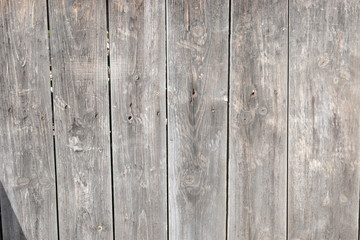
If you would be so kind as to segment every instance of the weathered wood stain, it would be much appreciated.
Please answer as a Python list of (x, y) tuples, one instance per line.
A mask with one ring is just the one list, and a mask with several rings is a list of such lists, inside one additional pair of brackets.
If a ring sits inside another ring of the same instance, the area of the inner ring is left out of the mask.
[(166, 153), (166, 91), (165, 2), (157, 0), (151, 1), (138, 1), (110, 0), (109, 6), (111, 89), (112, 132), (114, 179), (115, 239), (152, 239), (163, 240), (167, 239), (167, 204)]
[(167, 36), (168, 56), (168, 142), (169, 146), (168, 159), (169, 183), (169, 239), (175, 240), (188, 239), (224, 239), (226, 235), (226, 179), (227, 153), (226, 149), (227, 141), (228, 56), (228, 24), (229, 4), (228, 0), (216, 1), (172, 1), (168, 2), (167, 14), (168, 18)]
[(106, 2), (97, 0), (83, 1), (69, 1), (49, 0), (50, 24), (50, 41), (54, 96), (54, 108), (57, 178), (58, 188), (59, 227), (60, 239), (113, 239), (112, 200), (112, 194), (111, 177), (109, 101), (108, 89), (106, 35)]
[(289, 217), (288, 221), (289, 239), (358, 239), (359, 200), (360, 120), (359, 116), (360, 92), (360, 57), (359, 52), (360, 28), (360, 6), (357, 0), (342, 1), (330, 0), (317, 2), (305, 1), (290, 1), (290, 79), (289, 106), (290, 110), (289, 121), (289, 193)]
[(258, 1), (232, 1), (231, 47), (230, 78), (230, 108), (229, 131), (229, 200), (228, 235), (229, 239), (286, 239), (286, 184), (287, 158), (286, 154), (287, 132), (287, 33), (287, 1), (281, 0), (274, 2), (260, 0)]
[(358, 0), (273, 0), (206, 0), (0, 0), (0, 240), (90, 240), (94, 239), (155, 240), (340, 240), (359, 240), (360, 90), (360, 6)]
[(19, 1), (8, 1), (0, 0), (0, 7), (0, 155), (0, 196), (3, 239), (24, 239), (57, 240), (55, 176), (52, 129), (52, 120), (49, 73), (49, 58), (46, 13), (46, 1), (37, 2), (33, 0)]

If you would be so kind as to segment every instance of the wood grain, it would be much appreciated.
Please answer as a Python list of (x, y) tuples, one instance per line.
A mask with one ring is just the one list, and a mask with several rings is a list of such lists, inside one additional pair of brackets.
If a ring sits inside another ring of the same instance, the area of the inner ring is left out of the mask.
[(212, 1), (179, 1), (169, 0), (167, 9), (168, 69), (168, 138), (169, 149), (168, 153), (169, 185), (169, 239), (226, 239), (226, 197), (227, 133), (228, 65), (229, 4), (228, 0)]
[(298, 239), (306, 240), (319, 239), (358, 239), (359, 194), (360, 122), (359, 112), (360, 107), (360, 55), (359, 51), (360, 29), (360, 6), (358, 0), (335, 1), (337, 0), (309, 1), (291, 0), (290, 5), (290, 92), (289, 147), (289, 239), (293, 240)]
[(165, 1), (155, 0), (126, 1), (122, 0), (110, 0), (109, 4), (110, 50), (111, 67), (112, 125), (114, 181), (115, 233), (115, 239), (152, 239), (163, 240), (167, 239), (167, 194), (166, 165), (166, 96), (165, 15)]
[(54, 89), (54, 105), (58, 186), (60, 239), (113, 239), (112, 212), (111, 170), (109, 120), (109, 100), (107, 74), (106, 17), (106, 2), (101, 0), (78, 1), (50, 0), (49, 5), (51, 34), (50, 38)]
[(50, 97), (49, 61), (46, 13), (46, 2), (33, 0), (13, 1), (0, 0), (0, 135), (0, 199), (3, 236), (4, 239), (29, 240), (42, 240), (57, 239), (55, 180), (55, 175), (53, 151), (51, 102)]
[(286, 168), (287, 164), (286, 153), (287, 131), (287, 9), (287, 1), (283, 0), (275, 1), (258, 0), (254, 1), (248, 0), (244, 1), (232, 1), (231, 28), (230, 103), (229, 136), (229, 196), (228, 217), (228, 239), (286, 239)]
[[(0, 0), (0, 240), (57, 240), (59, 235), (61, 239), (81, 240), (100, 239), (184, 240), (237, 239), (260, 240), (348, 240), (359, 239), (360, 153), (360, 6), (358, 0), (273, 0), (207, 0), (85, 0)], [(53, 99), (51, 95), (49, 69), (51, 64)], [(47, 25), (47, 1), (51, 30)], [(55, 132), (52, 125), (52, 116), (55, 121)]]

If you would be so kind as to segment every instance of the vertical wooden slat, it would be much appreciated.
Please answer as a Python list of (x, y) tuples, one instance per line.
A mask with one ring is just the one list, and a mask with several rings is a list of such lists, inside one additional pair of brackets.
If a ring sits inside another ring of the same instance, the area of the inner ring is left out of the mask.
[(287, 1), (245, 0), (247, 1), (232, 1), (231, 30), (230, 103), (229, 136), (229, 186), (228, 239), (285, 239), (286, 233), (286, 172), (287, 160), (286, 156), (287, 134), (287, 12)]
[(50, 37), (54, 93), (54, 105), (58, 183), (59, 217), (60, 239), (112, 239), (112, 213), (111, 168), (109, 132), (109, 102), (107, 72), (106, 23), (106, 2), (102, 0), (76, 1), (57, 0), (49, 0), (50, 23), (51, 33)]
[(360, 137), (360, 96), (360, 44), (360, 6), (358, 0), (344, 0), (300, 1), (290, 0), (290, 96), (289, 137), (289, 239), (358, 239), (359, 182)]
[(109, 7), (110, 56), (111, 80), (113, 157), (114, 179), (115, 239), (152, 239), (163, 240), (167, 239), (166, 151), (166, 77), (165, 72), (166, 68), (165, 49), (165, 0), (142, 0), (138, 1), (110, 0)]
[(167, 7), (168, 71), (168, 138), (169, 149), (168, 156), (169, 190), (169, 236), (171, 240), (179, 239), (226, 239), (226, 181), (227, 151), (227, 112), (228, 90), (228, 38), (229, 0), (193, 1), (186, 0), (180, 1), (170, 0)]
[(42, 240), (57, 239), (55, 177), (52, 132), (52, 119), (50, 95), (49, 62), (46, 10), (46, 1), (25, 0), (19, 1), (12, 1), (0, 0), (0, 135), (0, 195), (3, 239), (37, 239)]

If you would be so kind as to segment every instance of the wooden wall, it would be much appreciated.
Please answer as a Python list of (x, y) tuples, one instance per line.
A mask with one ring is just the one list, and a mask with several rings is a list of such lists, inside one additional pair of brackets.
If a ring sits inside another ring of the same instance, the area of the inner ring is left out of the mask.
[(359, 240), (360, 134), (360, 6), (358, 0), (241, 0), (13, 0), (0, 0), (0, 240), (112, 239), (167, 240), (236, 240)]

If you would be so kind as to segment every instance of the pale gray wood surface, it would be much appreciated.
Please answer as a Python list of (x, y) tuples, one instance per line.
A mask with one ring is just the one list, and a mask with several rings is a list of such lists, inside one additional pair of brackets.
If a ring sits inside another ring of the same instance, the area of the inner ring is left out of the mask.
[(360, 44), (360, 6), (358, 0), (339, 1), (335, 0), (309, 1), (292, 1), (290, 3), (290, 102), (289, 133), (289, 239), (313, 240), (324, 239), (344, 239), (349, 240), (358, 238), (359, 190), (360, 126)]
[[(215, 240), (350, 240), (359, 239), (360, 137), (360, 5), (358, 0), (275, 0), (207, 0), (107, 0), (49, 0), (50, 50), (47, 31), (46, 0), (0, 0), (0, 240), (58, 240), (58, 228), (61, 239)], [(53, 142), (52, 119), (52, 99), (54, 109), (55, 131), (55, 147)], [(49, 68), (51, 63), (53, 80), (53, 96), (51, 100)], [(107, 57), (107, 33), (110, 38), (110, 58)], [(56, 175), (59, 190), (56, 198)]]
[(109, 11), (111, 75), (113, 160), (114, 178), (115, 239), (126, 239), (163, 240), (167, 239), (167, 195), (166, 166), (166, 93), (165, 22), (165, 0), (142, 0), (138, 1), (110, 0), (109, 5)]
[(106, 19), (106, 2), (102, 0), (76, 1), (56, 0), (50, 0), (49, 4), (51, 35), (50, 35), (53, 78), (54, 86), (54, 106), (56, 143), (56, 155), (58, 183), (59, 217), (60, 239), (113, 239), (112, 212), (111, 172), (109, 120), (109, 102), (107, 72)]
[(226, 211), (227, 121), (228, 79), (228, 56), (229, 0), (195, 1), (185, 0), (181, 1), (169, 0), (167, 7), (167, 15), (168, 87), (168, 142), (169, 146), (168, 157), (169, 191), (169, 239), (173, 240), (192, 239), (226, 239)]
[(229, 136), (229, 188), (228, 195), (229, 199), (228, 214), (228, 239), (275, 239), (279, 240), (286, 239), (286, 169), (287, 163), (286, 154), (287, 132), (287, 10), (287, 1), (245, 0), (247, 1), (232, 1), (231, 30), (230, 101)]
[(51, 102), (50, 97), (49, 60), (46, 15), (46, 2), (33, 0), (15, 1), (0, 0), (0, 196), (3, 237), (7, 240), (11, 239), (22, 240), (57, 240), (55, 178), (53, 151)]

